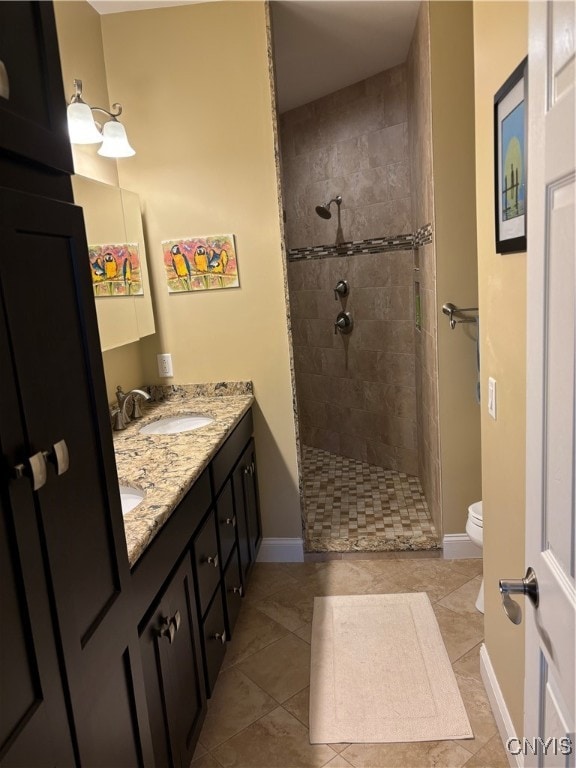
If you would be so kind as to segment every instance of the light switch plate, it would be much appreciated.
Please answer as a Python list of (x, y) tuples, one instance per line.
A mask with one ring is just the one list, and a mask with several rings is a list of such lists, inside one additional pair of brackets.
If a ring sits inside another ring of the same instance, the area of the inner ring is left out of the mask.
[(496, 380), (490, 376), (488, 379), (488, 412), (491, 417), (496, 421)]

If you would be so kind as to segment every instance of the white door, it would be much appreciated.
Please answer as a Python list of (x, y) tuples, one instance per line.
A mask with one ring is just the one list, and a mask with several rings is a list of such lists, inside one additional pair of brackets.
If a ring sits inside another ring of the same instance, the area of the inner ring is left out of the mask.
[(526, 566), (533, 566), (539, 586), (539, 607), (535, 610), (526, 599), (526, 662), (524, 739), (542, 739), (535, 744), (536, 757), (527, 749), (526, 766), (572, 766), (576, 765), (575, 712), (576, 600), (575, 577), (575, 359), (575, 154), (574, 121), (575, 99), (575, 7), (573, 2), (530, 2), (528, 78), (528, 187), (527, 450)]

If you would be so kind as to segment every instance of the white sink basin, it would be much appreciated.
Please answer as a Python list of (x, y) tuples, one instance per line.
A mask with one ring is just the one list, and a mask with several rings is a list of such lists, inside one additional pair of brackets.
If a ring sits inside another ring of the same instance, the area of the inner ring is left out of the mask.
[(153, 422), (141, 428), (139, 432), (143, 434), (162, 435), (173, 434), (190, 431), (206, 426), (215, 420), (211, 417), (200, 414), (187, 414), (176, 416), (163, 418)]
[(121, 500), (122, 514), (125, 515), (136, 507), (145, 497), (145, 491), (136, 488), (120, 485), (119, 487)]

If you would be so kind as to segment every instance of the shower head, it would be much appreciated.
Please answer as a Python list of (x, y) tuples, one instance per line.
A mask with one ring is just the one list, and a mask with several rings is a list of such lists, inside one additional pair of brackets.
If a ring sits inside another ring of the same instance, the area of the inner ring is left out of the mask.
[(332, 215), (330, 211), (330, 206), (332, 202), (336, 202), (339, 208), (340, 204), (341, 206), (342, 198), (340, 194), (323, 205), (319, 206), (316, 206), (315, 210), (318, 216), (325, 219), (330, 219)]

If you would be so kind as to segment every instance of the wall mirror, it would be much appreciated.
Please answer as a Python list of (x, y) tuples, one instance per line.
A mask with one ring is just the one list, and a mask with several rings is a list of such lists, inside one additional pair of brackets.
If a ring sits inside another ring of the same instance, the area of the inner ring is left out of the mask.
[(139, 199), (138, 194), (76, 174), (72, 179), (75, 203), (83, 208), (88, 243), (91, 254), (92, 271), (96, 277), (95, 288), (95, 299), (102, 352), (128, 344), (155, 332), (155, 327)]

